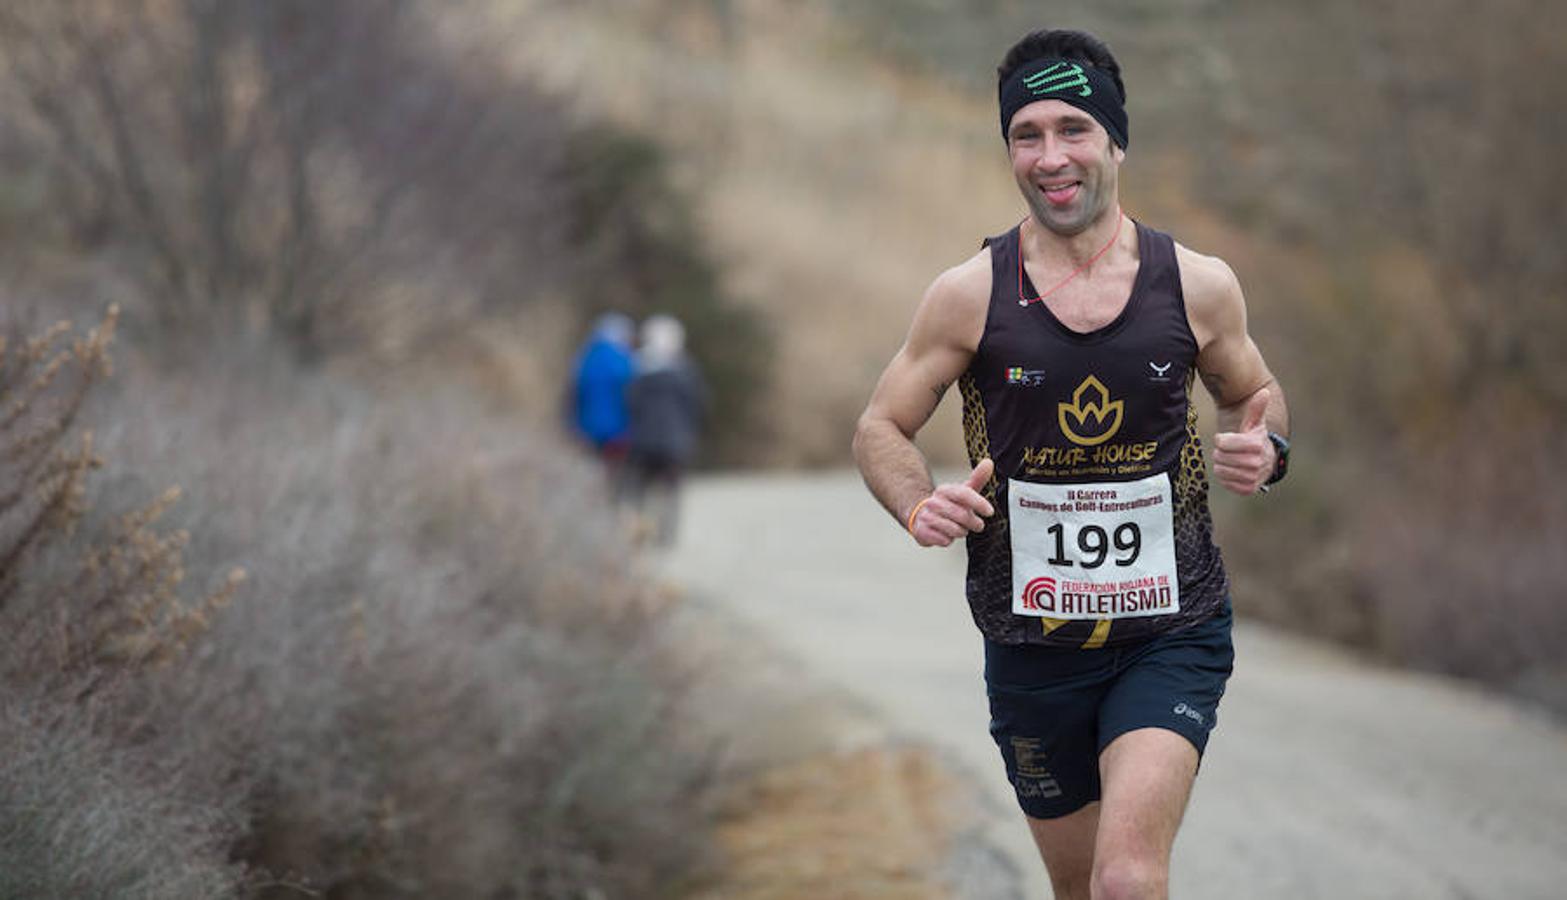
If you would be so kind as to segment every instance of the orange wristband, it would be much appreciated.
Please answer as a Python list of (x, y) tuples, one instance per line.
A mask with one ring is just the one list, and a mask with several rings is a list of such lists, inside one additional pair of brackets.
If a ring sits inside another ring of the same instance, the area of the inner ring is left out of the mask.
[(906, 529), (912, 536), (914, 533), (914, 523), (917, 516), (922, 507), (932, 499), (934, 494), (919, 501), (911, 511), (906, 524)]

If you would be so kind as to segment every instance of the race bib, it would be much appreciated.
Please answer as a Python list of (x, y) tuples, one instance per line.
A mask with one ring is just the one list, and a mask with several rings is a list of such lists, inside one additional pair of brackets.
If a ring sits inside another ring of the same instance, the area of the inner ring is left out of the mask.
[(1167, 473), (1134, 481), (1071, 485), (1043, 484), (1009, 479), (1013, 592), (1012, 609), (1015, 614), (1069, 620), (1126, 618), (1169, 614), (1179, 611), (1179, 590), (1175, 556), (1171, 486)]

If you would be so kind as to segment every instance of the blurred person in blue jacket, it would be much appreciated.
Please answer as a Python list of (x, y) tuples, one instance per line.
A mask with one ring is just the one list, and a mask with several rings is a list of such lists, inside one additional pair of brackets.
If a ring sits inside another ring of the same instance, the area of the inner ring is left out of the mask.
[(579, 353), (574, 368), (568, 406), (571, 425), (576, 435), (587, 443), (614, 474), (629, 452), (629, 416), (626, 393), (635, 371), (632, 347), (635, 325), (628, 316), (618, 313), (607, 313), (599, 317), (588, 340)]
[(707, 407), (707, 390), (696, 365), (684, 351), (685, 330), (679, 321), (668, 315), (653, 315), (643, 323), (635, 374), (627, 393), (630, 422), (630, 491), (643, 516), (645, 526), (659, 545), (667, 545), (673, 541), (677, 514), (678, 488), (684, 472), (694, 460)]

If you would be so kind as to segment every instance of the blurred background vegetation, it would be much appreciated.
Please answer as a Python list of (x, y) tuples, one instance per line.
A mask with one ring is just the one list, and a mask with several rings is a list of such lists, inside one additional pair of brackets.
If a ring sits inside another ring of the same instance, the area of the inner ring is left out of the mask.
[[(760, 465), (842, 465), (851, 424), (932, 276), (1023, 216), (994, 127), (994, 64), (1015, 37), (1035, 27), (1083, 27), (1104, 37), (1119, 55), (1128, 83), (1133, 139), (1121, 186), (1129, 212), (1232, 264), (1247, 290), (1252, 330), (1289, 393), (1300, 447), (1289, 487), (1260, 503), (1215, 496), (1224, 542), (1243, 611), (1420, 667), (1475, 677), (1567, 711), (1567, 673), (1556, 650), (1567, 637), (1560, 548), (1567, 537), (1567, 486), (1554, 470), (1553, 450), (1567, 434), (1567, 317), (1560, 147), (1567, 13), (1540, 0), (1506, 0), (1486, 6), (1326, 3), (1304, 12), (1286, 4), (1131, 0), (1059, 4), (1049, 11), (1014, 0), (604, 3), (532, 6), (532, 66), (550, 84), (575, 85), (602, 114), (658, 135), (671, 150), (674, 176), (691, 184), (736, 298), (770, 316), (778, 350)], [(962, 462), (955, 402), (950, 397), (920, 441), (935, 463)]]
[[(1377, 4), (1114, 0), (1038, 6), (1009, 0), (582, 0), (15, 0), (0, 7), (0, 284), (6, 337), (0, 361), (0, 613), (7, 634), (0, 753), (0, 896), (443, 896), (617, 896), (680, 893), (707, 864), (711, 737), (685, 700), (691, 677), (593, 471), (556, 434), (566, 367), (588, 321), (603, 310), (680, 315), (715, 395), (709, 466), (845, 466), (851, 427), (928, 280), (1023, 215), (994, 128), (992, 66), (1015, 36), (1035, 27), (1084, 27), (1106, 38), (1124, 63), (1135, 139), (1122, 178), (1127, 211), (1234, 265), (1248, 292), (1253, 332), (1289, 391), (1299, 447), (1290, 483), (1263, 501), (1217, 503), (1242, 611), (1413, 665), (1477, 678), (1567, 711), (1566, 491), (1552, 452), (1567, 435), (1561, 142), (1567, 11), (1539, 0)], [(951, 400), (921, 440), (938, 465), (962, 460)]]

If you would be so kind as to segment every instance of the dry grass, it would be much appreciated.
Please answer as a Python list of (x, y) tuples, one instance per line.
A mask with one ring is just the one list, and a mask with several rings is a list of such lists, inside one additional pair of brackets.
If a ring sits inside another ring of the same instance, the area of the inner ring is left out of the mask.
[[(344, 897), (618, 896), (680, 881), (701, 868), (708, 740), (682, 705), (688, 673), (663, 631), (662, 601), (645, 589), (593, 470), (525, 428), (502, 425), (456, 392), (390, 397), (325, 374), (301, 375), (276, 351), (216, 353), (198, 377), (170, 378), (135, 355), (105, 387), (107, 327), (57, 354), (64, 330), (25, 347), (1, 384), (28, 401), (1, 436), (31, 463), (8, 468), (7, 548), (4, 663), (7, 806), (0, 829), (0, 896), (294, 896), (302, 889)], [(70, 450), (71, 421), (95, 386), (92, 418), (103, 421), (90, 451)], [(115, 460), (106, 477), (87, 479), (99, 456)], [(180, 480), (186, 498), (158, 487)], [(254, 574), (242, 589), (235, 563)]]
[(955, 786), (928, 752), (906, 748), (865, 750), (844, 754), (821, 754), (761, 773), (736, 788), (729, 802), (733, 809), (719, 829), (719, 840), (729, 863), (719, 884), (694, 895), (693, 900), (783, 900), (804, 897), (830, 897), (854, 900), (889, 897), (929, 900), (950, 896), (941, 871), (951, 852), (950, 841), (958, 823), (952, 807)]
[(169, 688), (169, 703), (208, 723), (206, 740), (242, 750), (259, 824), (246, 858), (287, 879), (370, 896), (571, 896), (669, 880), (690, 866), (701, 838), (702, 747), (685, 744), (676, 665), (591, 471), (550, 443), (486, 416), (460, 394), (386, 396), (262, 363), (241, 372), (213, 374), (200, 397), (146, 383), (132, 387), (157, 430), (128, 423), (111, 435), (119, 456), (145, 474), (178, 465), (190, 490), (210, 504), (187, 521), (199, 558), (240, 560), (255, 573), (250, 602), (235, 605), (214, 629), (190, 672)]
[(147, 777), (154, 764), (145, 754), (99, 735), (80, 705), (62, 703), (58, 696), (21, 690), (12, 681), (0, 708), (0, 893), (7, 898), (80, 897), (161, 900), (168, 898), (216, 898), (237, 896), (243, 884), (241, 868), (228, 860), (226, 841), (235, 828), (235, 804), (191, 803), (194, 798), (170, 785)]

